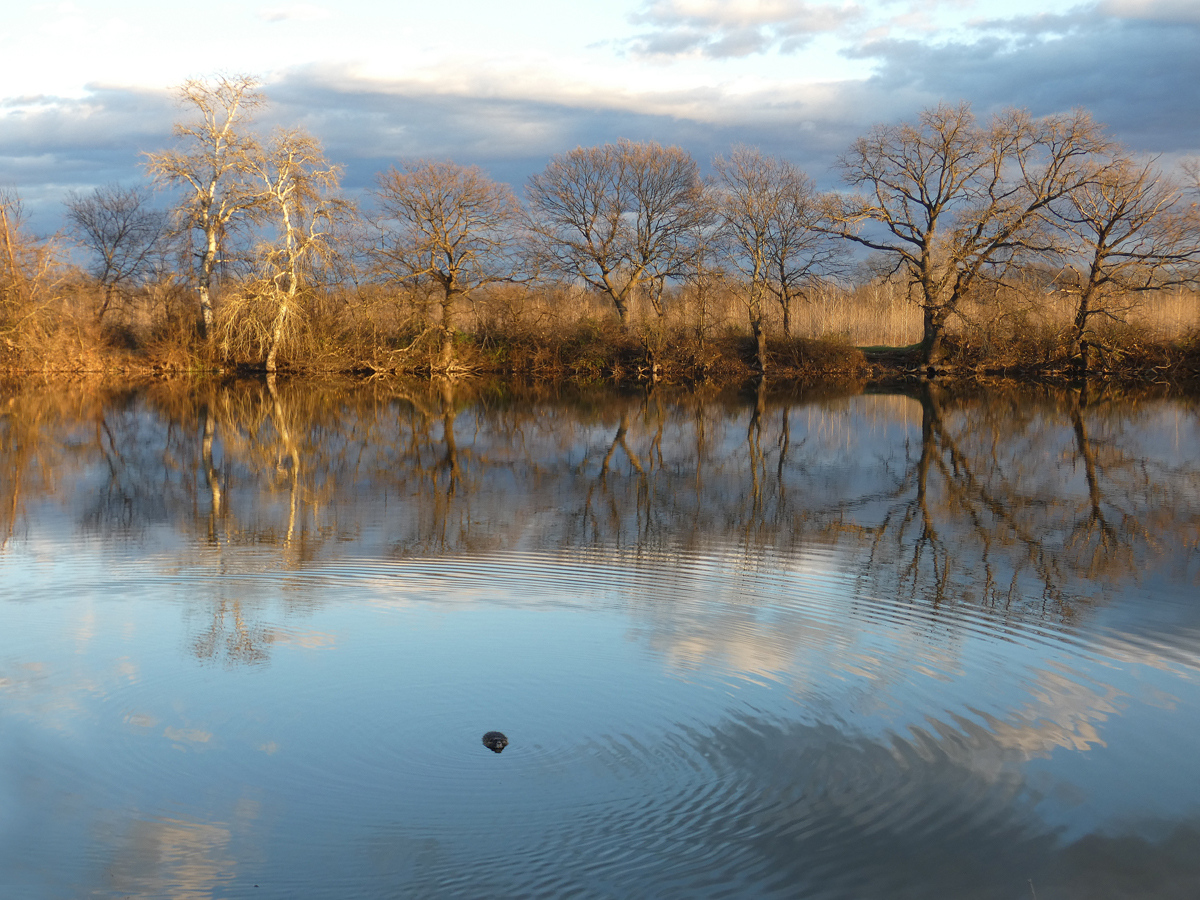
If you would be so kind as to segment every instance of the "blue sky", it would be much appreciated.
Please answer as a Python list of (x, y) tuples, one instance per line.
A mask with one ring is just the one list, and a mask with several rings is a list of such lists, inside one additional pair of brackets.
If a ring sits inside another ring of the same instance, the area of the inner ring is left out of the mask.
[(1200, 149), (1200, 3), (1195, 0), (1109, 0), (1082, 4), (1065, 0), (895, 0), (643, 0), (565, 4), (533, 0), (440, 4), (408, 2), (170, 4), (92, 1), (38, 3), (8, 13), (0, 39), (0, 185), (18, 188), (40, 226), (52, 229), (63, 192), (115, 180), (139, 180), (139, 153), (168, 146), (175, 116), (171, 86), (218, 72), (255, 74), (273, 103), (260, 124), (303, 124), (324, 141), (330, 157), (346, 166), (346, 185), (353, 190), (369, 185), (375, 173), (400, 157), (433, 156), (480, 164), (518, 187), (555, 152), (623, 137), (681, 144), (703, 162), (737, 142), (752, 143), (798, 162), (825, 186), (836, 182), (829, 166), (852, 139), (878, 121), (898, 121), (939, 100), (970, 100), (979, 113), (1014, 104), (1041, 115), (1084, 105), (1135, 151), (1160, 155), (1165, 166)]

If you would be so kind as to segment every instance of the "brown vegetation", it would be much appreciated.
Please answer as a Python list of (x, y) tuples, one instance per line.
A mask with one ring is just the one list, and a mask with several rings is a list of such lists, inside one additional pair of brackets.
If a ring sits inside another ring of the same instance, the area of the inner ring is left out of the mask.
[[(0, 196), (0, 368), (10, 371), (227, 370), (382, 373), (476, 372), (593, 381), (859, 378), (936, 372), (1067, 377), (1098, 373), (1156, 379), (1193, 377), (1200, 368), (1200, 308), (1195, 290), (1200, 253), (1200, 214), (1183, 189), (1151, 167), (1136, 165), (1083, 113), (1037, 119), (1012, 110), (980, 126), (967, 106), (930, 108), (917, 123), (877, 127), (841, 159), (846, 179), (865, 193), (819, 196), (810, 178), (787, 162), (744, 146), (717, 160), (709, 183), (683, 149), (628, 141), (562, 153), (529, 182), (527, 208), (481, 171), (447, 162), (404, 162), (379, 177), (374, 218), (367, 220), (339, 193), (338, 174), (313, 137), (292, 129), (263, 140), (248, 130), (248, 112), (263, 102), (251, 78), (184, 84), (178, 148), (148, 155), (147, 171), (175, 194), (173, 228), (137, 190), (113, 185), (67, 200), (68, 221), (88, 263), (74, 266), (60, 239), (28, 235), (16, 196)], [(870, 248), (876, 255), (851, 266), (853, 246)]]

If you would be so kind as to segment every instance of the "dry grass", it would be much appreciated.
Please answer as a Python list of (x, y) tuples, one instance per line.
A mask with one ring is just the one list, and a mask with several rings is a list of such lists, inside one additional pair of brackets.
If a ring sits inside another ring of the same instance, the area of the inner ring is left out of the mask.
[[(888, 284), (869, 284), (847, 290), (834, 285), (820, 285), (807, 300), (795, 300), (791, 313), (792, 337), (833, 341), (856, 346), (906, 346), (921, 340), (921, 310), (907, 299), (902, 288)], [(477, 301), (458, 321), (459, 328), (472, 333), (525, 333), (538, 335), (545, 339), (577, 329), (583, 323), (612, 320), (615, 315), (608, 300), (583, 290), (566, 288), (551, 291), (503, 293)], [(672, 335), (691, 334), (697, 343), (749, 334), (748, 316), (742, 292), (728, 283), (718, 283), (699, 297), (694, 289), (671, 291), (666, 298), (664, 330)], [(634, 332), (645, 335), (659, 326), (650, 302), (635, 297), (630, 306)], [(775, 341), (784, 340), (782, 308), (771, 300), (765, 307), (765, 325), (768, 335)]]
[[(576, 286), (502, 286), (461, 301), (455, 319), (457, 365), (465, 370), (584, 381), (645, 379), (657, 373), (669, 379), (739, 380), (753, 376), (747, 311), (740, 286), (716, 278), (703, 285), (668, 291), (661, 319), (648, 302), (634, 298), (629, 329), (621, 329), (610, 302)], [(228, 282), (217, 304), (218, 328), (211, 344), (197, 338), (194, 297), (176, 278), (125, 296), (97, 323), (98, 292), (84, 281), (59, 278), (43, 263), (41, 281), (18, 296), (11, 279), (7, 289), (8, 367), (25, 371), (185, 371), (262, 366), (269, 311), (238, 283)], [(430, 372), (438, 366), (440, 308), (431, 295), (370, 285), (353, 289), (336, 287), (308, 292), (281, 355), (281, 367), (303, 372)], [(901, 285), (875, 282), (850, 288), (822, 284), (792, 307), (792, 336), (783, 333), (781, 308), (769, 299), (765, 308), (770, 367), (776, 375), (861, 377), (866, 363), (857, 347), (908, 347), (921, 340), (921, 311)], [(1074, 314), (1073, 297), (1027, 289), (971, 300), (951, 323), (949, 343), (956, 363), (973, 368), (1063, 369), (1067, 363), (1065, 336)], [(1111, 369), (1159, 368), (1200, 355), (1200, 298), (1192, 291), (1141, 294), (1112, 304), (1113, 318), (1095, 320), (1096, 341), (1105, 348), (1102, 362)], [(10, 327), (19, 313), (27, 316), (19, 333)]]

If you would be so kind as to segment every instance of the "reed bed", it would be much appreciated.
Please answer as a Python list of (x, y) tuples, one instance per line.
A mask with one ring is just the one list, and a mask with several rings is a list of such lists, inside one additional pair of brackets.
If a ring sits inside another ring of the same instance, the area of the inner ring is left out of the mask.
[[(645, 297), (633, 298), (628, 328), (621, 328), (610, 302), (575, 285), (502, 285), (460, 300), (454, 320), (456, 357), (462, 369), (538, 377), (590, 380), (628, 380), (654, 376), (735, 380), (754, 375), (745, 290), (735, 282), (717, 279), (666, 291), (661, 316)], [(197, 337), (193, 296), (182, 284), (170, 279), (122, 297), (99, 321), (100, 293), (85, 280), (46, 278), (22, 298), (10, 289), (2, 304), (7, 327), (0, 329), (0, 369), (15, 371), (206, 371), (260, 366), (270, 309), (246, 300), (236, 281), (227, 282), (217, 305), (217, 329), (207, 344)], [(362, 373), (431, 370), (439, 345), (440, 308), (434, 295), (367, 285), (308, 291), (283, 348), (282, 364), (293, 371)], [(808, 377), (865, 373), (867, 353), (911, 347), (922, 339), (922, 312), (902, 284), (873, 281), (853, 286), (820, 283), (792, 303), (790, 335), (784, 332), (782, 307), (769, 297), (764, 302), (764, 324), (774, 373)], [(1075, 298), (1065, 292), (1026, 287), (1008, 288), (968, 300), (950, 326), (951, 364), (976, 370), (990, 368), (1065, 369), (1066, 337), (1075, 312)], [(1128, 367), (1141, 365), (1157, 371), (1183, 360), (1194, 368), (1200, 344), (1200, 295), (1188, 289), (1125, 296), (1107, 301), (1108, 313), (1092, 320), (1093, 339)]]

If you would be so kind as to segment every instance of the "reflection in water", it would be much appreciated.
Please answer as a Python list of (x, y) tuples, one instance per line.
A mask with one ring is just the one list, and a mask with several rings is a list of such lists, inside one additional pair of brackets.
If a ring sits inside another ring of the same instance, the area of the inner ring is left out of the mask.
[(1036, 597), (1047, 615), (1065, 615), (1094, 592), (1085, 579), (1136, 575), (1156, 553), (1189, 564), (1177, 551), (1197, 546), (1195, 459), (1156, 456), (1140, 434), (1142, 422), (1163, 412), (1161, 405), (1116, 403), (1067, 391), (1020, 397), (949, 397), (927, 385), (912, 396), (840, 398), (804, 403), (759, 392), (749, 404), (722, 395), (583, 395), (565, 399), (468, 393), (450, 383), (354, 389), (271, 383), (196, 390), (165, 384), (140, 392), (28, 392), (9, 398), (3, 422), (3, 532), (8, 540), (21, 525), (23, 504), (88, 494), (89, 502), (73, 514), (86, 531), (137, 538), (147, 527), (167, 523), (197, 542), (196, 549), (251, 543), (281, 546), (292, 567), (337, 551), (338, 544), (386, 539), (391, 552), (416, 555), (556, 547), (650, 552), (738, 540), (746, 549), (845, 544), (871, 553), (870, 577), (936, 605), (953, 597), (999, 606)]
[[(16, 872), (25, 896), (295, 896), (455, 896), (500, 891), (519, 896), (1018, 897), (1035, 884), (1041, 897), (1191, 896), (1200, 878), (1200, 767), (1189, 750), (1200, 702), (1200, 458), (1200, 416), (1186, 398), (1119, 398), (1070, 390), (958, 395), (924, 384), (906, 395), (808, 396), (518, 391), (449, 383), (302, 384), (259, 383), (22, 390), (0, 399), (0, 810), (23, 811), (20, 826), (0, 811), (0, 870)], [(500, 757), (485, 751), (478, 737), (499, 722), (514, 741)]]
[(227, 857), (231, 835), (227, 828), (178, 820), (161, 819), (152, 821), (136, 820), (128, 823), (121, 834), (111, 836), (114, 843), (112, 861), (108, 869), (109, 887), (115, 893), (127, 896), (163, 897), (172, 900), (199, 900), (213, 897), (232, 880), (233, 860)]

